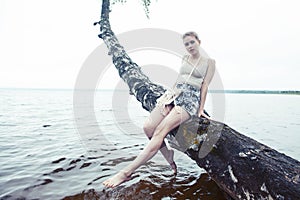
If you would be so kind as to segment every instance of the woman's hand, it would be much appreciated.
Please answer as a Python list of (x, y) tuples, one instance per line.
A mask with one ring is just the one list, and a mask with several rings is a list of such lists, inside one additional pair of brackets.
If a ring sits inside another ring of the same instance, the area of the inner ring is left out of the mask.
[(209, 116), (204, 113), (204, 110), (199, 110), (198, 115), (198, 117), (201, 117), (202, 116), (208, 119), (211, 119)]

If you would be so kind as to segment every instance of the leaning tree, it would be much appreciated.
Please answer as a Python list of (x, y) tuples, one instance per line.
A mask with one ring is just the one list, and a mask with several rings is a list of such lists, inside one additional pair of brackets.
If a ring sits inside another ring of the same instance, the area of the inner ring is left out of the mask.
[[(205, 169), (218, 186), (235, 199), (300, 199), (300, 187), (299, 183), (300, 167), (300, 162), (250, 138), (239, 133), (224, 123), (203, 118), (193, 117), (172, 131), (175, 136), (176, 142), (170, 138), (170, 143), (177, 149), (183, 152), (197, 163), (199, 167)], [(137, 64), (133, 62), (117, 39), (111, 28), (109, 19), (110, 7), (110, 0), (102, 0), (101, 21), (94, 23), (100, 25), (100, 31), (99, 38), (103, 39), (109, 51), (114, 65), (118, 71), (119, 75), (128, 86), (131, 94), (141, 103), (143, 108), (150, 112), (154, 108), (156, 101), (165, 91), (164, 87), (154, 83), (145, 75)], [(207, 155), (203, 156), (201, 152), (202, 148), (211, 149)], [(143, 0), (146, 10), (151, 0)], [(194, 144), (192, 148), (187, 148), (190, 144)]]

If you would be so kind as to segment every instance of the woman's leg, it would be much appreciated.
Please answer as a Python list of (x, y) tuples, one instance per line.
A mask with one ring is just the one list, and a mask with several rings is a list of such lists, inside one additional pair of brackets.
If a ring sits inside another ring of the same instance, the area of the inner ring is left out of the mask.
[[(164, 107), (163, 108), (159, 106), (154, 108), (147, 119), (146, 120), (143, 128), (145, 133), (149, 139), (151, 139), (153, 135), (155, 130), (161, 122), (168, 114), (172, 108), (174, 106), (170, 105), (168, 105)], [(177, 172), (177, 167), (174, 161), (174, 151), (166, 146), (164, 140), (159, 150), (170, 165), (175, 175)]]
[(180, 107), (175, 106), (170, 112), (161, 122), (155, 130), (154, 134), (150, 141), (142, 151), (135, 159), (134, 161), (110, 179), (106, 180), (103, 184), (108, 187), (114, 187), (129, 179), (130, 175), (139, 167), (153, 157), (157, 152), (162, 144), (163, 141), (168, 132), (179, 125), (181, 123), (186, 120), (190, 117), (188, 113)]

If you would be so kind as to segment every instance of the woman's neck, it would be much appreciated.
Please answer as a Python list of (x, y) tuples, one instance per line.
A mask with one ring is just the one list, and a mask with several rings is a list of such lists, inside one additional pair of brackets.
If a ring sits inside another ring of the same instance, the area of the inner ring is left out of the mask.
[(196, 54), (194, 54), (190, 56), (189, 62), (193, 63), (194, 64), (199, 63), (199, 59), (200, 60), (202, 56), (201, 57), (200, 53)]
[(201, 57), (200, 53), (195, 54), (191, 55), (191, 59), (193, 60), (197, 60), (201, 58)]

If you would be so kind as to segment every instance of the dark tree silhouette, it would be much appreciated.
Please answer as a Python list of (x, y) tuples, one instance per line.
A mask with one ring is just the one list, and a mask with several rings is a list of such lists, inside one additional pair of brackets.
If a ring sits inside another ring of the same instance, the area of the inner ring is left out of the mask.
[[(274, 150), (269, 147), (239, 133), (225, 124), (216, 121), (194, 117), (170, 132), (176, 133), (176, 144), (172, 141), (173, 147), (183, 152), (196, 162), (198, 166), (206, 170), (211, 177), (218, 185), (222, 189), (234, 199), (291, 199), (300, 199), (300, 187), (299, 183), (300, 167), (300, 162)], [(140, 67), (131, 60), (111, 29), (109, 20), (110, 6), (109, 0), (103, 0), (102, 4), (101, 21), (94, 23), (100, 25), (100, 34), (98, 35), (106, 44), (115, 66), (118, 71), (120, 76), (129, 87), (130, 93), (135, 96), (137, 100), (141, 102), (144, 109), (151, 111), (154, 107), (156, 103), (156, 99), (162, 95), (165, 90), (162, 86), (152, 83), (146, 75), (142, 72)], [(211, 149), (206, 156), (201, 155), (201, 148)], [(191, 141), (197, 141), (195, 149), (187, 148), (191, 143)]]

